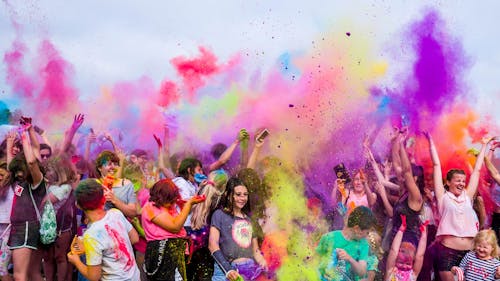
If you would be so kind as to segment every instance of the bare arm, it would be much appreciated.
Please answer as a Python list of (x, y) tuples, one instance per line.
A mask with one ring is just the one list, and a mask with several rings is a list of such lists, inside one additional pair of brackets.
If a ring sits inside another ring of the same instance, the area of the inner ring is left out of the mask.
[(205, 200), (197, 196), (194, 196), (187, 201), (184, 205), (180, 213), (175, 217), (171, 215), (167, 212), (163, 212), (156, 217), (152, 219), (152, 222), (156, 224), (166, 230), (173, 233), (178, 233), (182, 229), (185, 222), (190, 212), (193, 205), (201, 202)]
[(62, 147), (61, 152), (61, 153), (66, 152), (69, 148), (73, 140), (74, 136), (81, 125), (83, 124), (84, 120), (84, 115), (82, 114), (78, 114), (74, 116), (74, 120), (70, 128), (65, 132), (65, 136)]
[(391, 272), (394, 267), (396, 263), (397, 255), (398, 255), (402, 240), (404, 232), (406, 229), (406, 219), (407, 218), (402, 215), (401, 217), (403, 222), (399, 229), (394, 238), (387, 258), (386, 271), (387, 273)]
[(440, 161), (436, 147), (430, 134), (428, 133), (424, 133), (427, 138), (429, 142), (429, 145), (431, 157), (433, 164), (433, 176), (434, 180), (435, 194), (437, 201), (438, 202), (440, 202), (443, 195), (444, 195), (445, 191), (444, 187)]
[(255, 169), (256, 163), (257, 163), (257, 159), (259, 155), (264, 142), (255, 142), (254, 149), (253, 149), (248, 161), (247, 166), (247, 168)]
[(393, 207), (389, 201), (384, 185), (383, 187), (378, 181), (376, 184), (376, 190), (380, 196), (381, 199), (383, 203), (386, 213), (389, 217), (392, 217), (393, 215)]
[[(374, 157), (373, 154), (369, 148), (366, 148), (366, 156), (370, 163), (373, 168), (375, 174), (377, 178), (377, 181), (381, 183), (382, 185), (391, 189), (398, 190), (400, 189), (399, 185), (393, 183), (388, 180), (387, 179), (382, 173), (377, 162), (376, 162)], [(389, 165), (390, 162), (387, 162), (387, 165)]]
[(486, 167), (490, 175), (495, 181), (498, 184), (500, 184), (500, 174), (499, 172), (488, 157), (484, 157), (486, 158), (484, 159)]
[(408, 203), (411, 209), (418, 211), (421, 209), (423, 202), (422, 195), (417, 185), (413, 176), (410, 160), (409, 159), (406, 150), (403, 145), (400, 145), (400, 155), (402, 170), (406, 188), (407, 188), (409, 195), (408, 199)]
[(170, 178), (174, 178), (175, 176), (171, 170), (166, 167), (164, 159), (164, 151), (162, 143), (160, 139), (155, 135), (153, 135), (157, 143), (158, 147), (158, 167), (161, 173), (163, 173), (166, 177)]
[(16, 137), (16, 131), (14, 130), (12, 130), (8, 132), (6, 136), (6, 158), (7, 166), (9, 165), (12, 160), (13, 160), (14, 156), (12, 153), (12, 149), (13, 149)]
[(224, 165), (230, 158), (234, 151), (238, 145), (239, 144), (239, 140), (235, 140), (221, 155), (217, 160), (209, 165), (209, 171), (213, 171), (218, 169)]
[(367, 182), (364, 172), (361, 171), (361, 177), (362, 181), (365, 191), (368, 200), (369, 206), (374, 206), (377, 200), (377, 195), (376, 193), (372, 191)]
[(477, 158), (476, 159), (476, 163), (475, 163), (473, 172), (471, 174), (470, 178), (469, 183), (466, 190), (467, 194), (470, 198), (474, 198), (475, 195), (477, 191), (480, 175), (480, 170), (483, 163), (485, 154), (486, 153), (487, 145), (495, 138), (493, 137), (486, 137), (482, 139), (482, 146), (479, 154)]
[(26, 131), (21, 132), (21, 138), (23, 149), (28, 167), (29, 170), (33, 180), (32, 185), (33, 183), (33, 187), (38, 186), (39, 183), (43, 180), (43, 176), (39, 166), (37, 160), (33, 154), (33, 151)]
[(421, 234), (415, 256), (413, 267), (413, 268), (414, 273), (417, 277), (420, 272), (422, 268), (425, 253), (427, 244), (427, 225), (428, 221), (426, 222), (420, 226)]
[(128, 233), (128, 235), (132, 245), (138, 242), (139, 241), (139, 237), (138, 233), (135, 228), (132, 228)]

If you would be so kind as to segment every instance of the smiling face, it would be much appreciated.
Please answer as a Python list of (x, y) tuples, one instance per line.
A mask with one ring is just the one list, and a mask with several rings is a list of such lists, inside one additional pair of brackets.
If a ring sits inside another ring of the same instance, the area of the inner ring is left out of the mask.
[(456, 196), (459, 196), (465, 188), (466, 186), (466, 175), (457, 173), (454, 173), (449, 181), (448, 179), (447, 181), (447, 185), (449, 188), (449, 192), (450, 192)]
[(104, 162), (102, 166), (98, 168), (102, 177), (105, 177), (109, 175), (114, 176), (116, 173), (119, 167), (119, 164), (115, 162), (108, 160)]
[(364, 190), (363, 182), (362, 181), (361, 175), (362, 174), (358, 173), (354, 176), (353, 183), (353, 188), (354, 192), (358, 193), (362, 193)]
[(475, 251), (478, 258), (483, 259), (489, 259), (492, 257), (493, 247), (488, 241), (484, 240), (477, 242), (475, 246)]
[(407, 242), (403, 242), (400, 247), (396, 260), (396, 267), (400, 270), (404, 271), (411, 270), (413, 267), (413, 261), (415, 253), (415, 248), (412, 243)]
[(248, 190), (245, 186), (241, 185), (239, 185), (234, 188), (233, 197), (233, 211), (234, 213), (239, 212), (244, 208), (248, 201)]

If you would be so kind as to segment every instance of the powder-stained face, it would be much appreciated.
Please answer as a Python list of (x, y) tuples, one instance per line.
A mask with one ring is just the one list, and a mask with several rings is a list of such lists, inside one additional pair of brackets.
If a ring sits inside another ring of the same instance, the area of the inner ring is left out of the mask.
[(248, 194), (249, 196), (248, 190), (245, 186), (239, 185), (234, 188), (233, 197), (233, 209), (236, 210), (240, 210), (244, 208), (248, 201)]
[(396, 260), (396, 267), (400, 270), (404, 271), (411, 270), (413, 267), (413, 261), (415, 253), (415, 248), (411, 243), (407, 242), (403, 242), (400, 247)]
[(119, 167), (119, 164), (115, 162), (107, 160), (99, 169), (100, 172), (102, 177), (104, 177), (108, 175), (115, 175)]

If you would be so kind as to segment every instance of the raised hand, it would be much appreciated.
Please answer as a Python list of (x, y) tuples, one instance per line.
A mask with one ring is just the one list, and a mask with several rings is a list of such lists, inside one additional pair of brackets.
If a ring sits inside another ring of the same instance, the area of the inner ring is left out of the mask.
[(84, 115), (80, 113), (76, 115), (75, 114), (72, 126), (72, 129), (76, 130), (83, 124), (84, 120)]
[(153, 136), (157, 144), (160, 149), (162, 148), (162, 143), (159, 137), (154, 134), (153, 135)]

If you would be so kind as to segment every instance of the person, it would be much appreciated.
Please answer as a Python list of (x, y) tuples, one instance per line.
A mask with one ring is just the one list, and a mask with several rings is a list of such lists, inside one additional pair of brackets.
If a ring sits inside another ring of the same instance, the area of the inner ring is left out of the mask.
[[(179, 189), (170, 179), (164, 179), (155, 183), (151, 189), (149, 200), (142, 209), (142, 225), (144, 229), (147, 242), (144, 265), (144, 269), (148, 277), (148, 280), (174, 280), (180, 277), (184, 280), (187, 280), (186, 275), (185, 254), (187, 233), (183, 226), (193, 205), (204, 201), (205, 196), (194, 196), (190, 198), (185, 202), (181, 200), (180, 196)], [(180, 213), (176, 208), (179, 205), (182, 205)]]
[(211, 280), (212, 274), (213, 274), (214, 262), (210, 254), (208, 247), (208, 240), (210, 229), (210, 223), (211, 217), (218, 205), (221, 197), (224, 192), (228, 178), (228, 174), (221, 169), (210, 172), (208, 180), (203, 183), (198, 193), (199, 195), (203, 195), (207, 198), (205, 201), (194, 206), (192, 210), (192, 217), (191, 224), (192, 232), (190, 236), (192, 240), (192, 246), (190, 250), (191, 254), (191, 261), (187, 266), (188, 280)]
[(417, 249), (411, 242), (403, 241), (403, 235), (406, 230), (406, 217), (401, 214), (401, 219), (402, 223), (398, 230), (398, 232), (394, 238), (387, 260), (385, 280), (390, 281), (412, 281), (416, 280), (422, 267), (427, 241), (427, 234), (426, 227), (428, 222), (421, 225), (419, 230), (423, 233), (421, 234)]
[(474, 250), (467, 253), (458, 266), (453, 266), (450, 271), (457, 276), (458, 281), (469, 280), (475, 281), (478, 280), (491, 281), (500, 279), (500, 262), (498, 259), (499, 248), (497, 244), (497, 238), (495, 232), (492, 230), (483, 230), (478, 233), (474, 239)]
[(116, 208), (121, 211), (122, 211), (125, 216), (132, 218), (138, 215), (136, 203), (136, 195), (134, 191), (134, 185), (130, 180), (117, 177), (120, 159), (116, 153), (106, 150), (99, 154), (95, 161), (95, 165), (100, 177), (98, 181), (105, 186), (105, 195), (106, 201), (105, 210), (108, 210), (112, 208)]
[(253, 280), (259, 276), (259, 274), (267, 269), (267, 264), (260, 251), (257, 239), (254, 234), (250, 217), (249, 216), (251, 203), (249, 200), (249, 195), (248, 190), (238, 178), (229, 179), (221, 201), (221, 208), (216, 210), (212, 216), (209, 239), (209, 249), (215, 261), (214, 268), (213, 281), (222, 281), (228, 279), (233, 281), (243, 276), (244, 280)]
[(11, 212), (14, 196), (14, 192), (11, 185), (9, 184), (10, 178), (10, 174), (8, 170), (7, 165), (4, 161), (0, 165), (0, 236), (0, 243), (1, 241), (0, 249), (3, 251), (0, 255), (0, 279), (7, 281), (13, 280), (9, 274), (8, 270), (8, 266), (11, 261), (11, 253), (8, 247), (5, 246), (9, 238), (10, 232), (10, 210)]
[(40, 143), (40, 159), (43, 164), (44, 164), (51, 158), (52, 154), (52, 149), (48, 144), (44, 143)]
[(39, 249), (40, 231), (40, 216), (39, 211), (42, 199), (46, 196), (46, 188), (41, 168), (33, 152), (28, 134), (28, 130), (32, 130), (31, 122), (31, 118), (22, 117), (21, 138), (23, 153), (19, 152), (9, 164), (9, 170), (11, 174), (11, 180), (10, 184), (14, 187), (14, 201), (11, 212), (11, 231), (8, 244), (12, 253), (12, 257), (14, 268), (14, 280), (27, 280), (42, 281), (41, 269), (41, 252)]
[(54, 205), (54, 209), (56, 213), (56, 222), (58, 234), (54, 243), (42, 246), (43, 266), (46, 280), (54, 280), (56, 275), (58, 281), (62, 281), (67, 280), (67, 275), (68, 269), (72, 269), (68, 263), (66, 255), (70, 248), (71, 241), (73, 234), (73, 222), (75, 218), (74, 199), (72, 195), (73, 187), (76, 187), (77, 182), (76, 167), (64, 153), (48, 160), (46, 164), (46, 179), (49, 186), (45, 197), (42, 201), (42, 206), (44, 206), (45, 202), (49, 201)]
[[(187, 200), (192, 197), (195, 196), (198, 190), (198, 186), (196, 185), (195, 178), (196, 177), (200, 178), (204, 176), (202, 168), (202, 163), (198, 159), (192, 158), (186, 158), (181, 161), (178, 171), (178, 177), (174, 178), (173, 181), (178, 188), (182, 200)], [(191, 216), (190, 214), (184, 224), (184, 226), (189, 236), (191, 233)]]
[(140, 280), (140, 274), (134, 256), (132, 245), (138, 241), (138, 235), (136, 231), (121, 212), (117, 209), (113, 208), (109, 210), (105, 210), (104, 206), (106, 201), (102, 185), (94, 179), (87, 179), (80, 182), (74, 193), (78, 208), (83, 210), (90, 223), (83, 236), (83, 246), (86, 257), (86, 265), (82, 262), (76, 250), (81, 250), (79, 243), (72, 244), (72, 251), (67, 254), (68, 259), (85, 278), (91, 281), (98, 280), (122, 280), (135, 281)]
[(371, 210), (365, 206), (360, 206), (353, 209), (349, 215), (346, 224), (342, 230), (337, 230), (327, 233), (322, 236), (318, 245), (316, 251), (320, 259), (319, 268), (320, 280), (343, 280), (348, 281), (365, 276), (367, 272), (367, 260), (369, 252), (369, 245), (366, 238), (370, 230), (375, 225), (375, 218)]
[(430, 151), (434, 169), (434, 175), (435, 195), (438, 203), (438, 207), (441, 217), (436, 234), (436, 238), (440, 241), (437, 245), (435, 260), (437, 261), (437, 266), (441, 280), (450, 281), (454, 279), (451, 268), (458, 265), (460, 261), (473, 246), (473, 240), (479, 230), (479, 223), (478, 218), (472, 206), (472, 199), (477, 191), (479, 180), (481, 166), (482, 166), (487, 146), (494, 138), (488, 138), (486, 137), (482, 139), (482, 147), (478, 156), (466, 188), (466, 176), (464, 171), (459, 169), (452, 169), (447, 172), (446, 179), (446, 183), (447, 189), (443, 184), (441, 166), (437, 150), (430, 134), (425, 133), (429, 143)]

